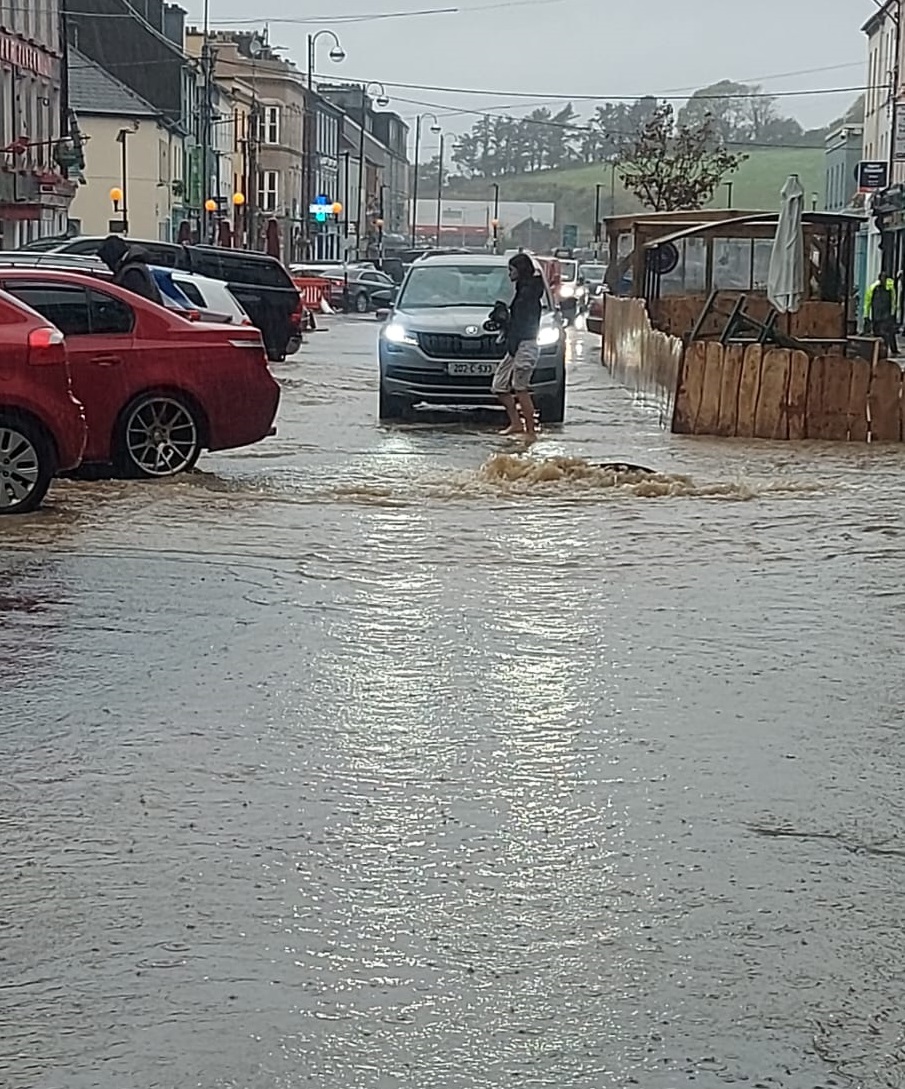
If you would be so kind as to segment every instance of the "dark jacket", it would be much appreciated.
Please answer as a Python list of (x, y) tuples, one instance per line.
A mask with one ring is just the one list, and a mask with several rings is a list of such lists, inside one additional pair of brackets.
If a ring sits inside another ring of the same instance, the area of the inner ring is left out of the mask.
[(119, 236), (109, 236), (102, 244), (98, 251), (98, 257), (105, 262), (114, 274), (113, 279), (114, 283), (160, 305), (164, 304), (157, 284), (149, 268), (145, 252), (139, 247), (129, 247)]
[(510, 306), (510, 319), (508, 324), (506, 342), (507, 351), (514, 354), (520, 343), (527, 340), (534, 341), (538, 334), (542, 309), (541, 304), (544, 294), (544, 281), (539, 272), (529, 279), (517, 281), (515, 296)]
[(164, 305), (156, 282), (146, 262), (139, 256), (133, 257), (130, 253), (114, 274), (113, 282), (132, 292), (142, 296), (160, 305)]

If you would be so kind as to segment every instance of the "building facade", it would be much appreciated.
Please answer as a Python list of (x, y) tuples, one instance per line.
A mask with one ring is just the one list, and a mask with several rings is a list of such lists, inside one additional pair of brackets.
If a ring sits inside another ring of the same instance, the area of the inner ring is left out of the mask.
[[(305, 87), (300, 73), (292, 63), (278, 56), (258, 34), (220, 30), (209, 36), (214, 76), (218, 83), (225, 85), (237, 80), (252, 91), (247, 130), (236, 138), (244, 144), (242, 155), (244, 181), (246, 237), (249, 248), (264, 249), (268, 222), (275, 220), (278, 224), (282, 258), (286, 261), (301, 260), (303, 245), (303, 208)], [(200, 58), (204, 41), (202, 32), (190, 27), (186, 34), (186, 48), (193, 57)]]
[(68, 156), (70, 129), (68, 110), (64, 99), (65, 61), (59, 0), (21, 3), (17, 0), (0, 0), (0, 151), (2, 158), (0, 181), (0, 248), (11, 249), (40, 237), (65, 234), (67, 228), (69, 207), (76, 187), (67, 174), (76, 166), (77, 156)]
[[(903, 171), (903, 165), (894, 161), (893, 114), (905, 115), (905, 107), (897, 110), (894, 106), (899, 89), (894, 86), (898, 69), (897, 47), (900, 43), (898, 21), (902, 14), (902, 0), (886, 0), (862, 27), (867, 38), (868, 60), (867, 86), (863, 132), (862, 155), (863, 160), (886, 162), (890, 164), (890, 186), (894, 187)], [(891, 237), (885, 237), (877, 217), (871, 214), (859, 238), (857, 268), (859, 292), (863, 299), (866, 286), (879, 275), (884, 248), (891, 248)], [(880, 209), (887, 198), (883, 193), (868, 197), (866, 205), (869, 214)]]
[[(311, 120), (310, 137), (313, 143), (309, 192), (306, 196), (307, 236), (307, 258), (314, 260), (343, 260), (342, 230), (345, 193), (341, 180), (340, 163), (340, 137), (342, 126), (342, 111), (316, 92), (312, 92), (307, 95), (308, 116)], [(336, 203), (343, 204), (343, 211), (337, 216), (331, 211), (312, 212), (311, 207), (315, 205), (329, 210)]]
[(411, 207), (411, 184), (412, 168), (408, 160), (409, 127), (398, 114), (388, 111), (378, 111), (372, 113), (372, 132), (388, 151), (387, 166), (382, 183), (384, 187), (382, 205), (385, 233), (408, 238), (410, 231)]
[[(153, 107), (77, 50), (69, 49), (69, 104), (85, 139), (84, 185), (79, 186), (70, 210), (70, 218), (81, 233), (95, 235), (122, 230), (124, 209), (129, 234), (137, 238), (169, 240), (172, 236), (174, 198), (172, 185), (174, 164), (181, 158), (183, 140), (179, 130)], [(110, 195), (112, 189), (120, 189), (124, 195), (119, 207), (114, 208)]]
[(824, 206), (826, 211), (835, 212), (851, 211), (858, 189), (857, 170), (863, 154), (864, 132), (863, 126), (849, 125), (835, 131), (827, 137), (825, 159), (825, 197)]
[(197, 237), (202, 217), (202, 194), (196, 136), (198, 124), (197, 64), (186, 56), (183, 46), (185, 12), (175, 4), (166, 4), (161, 0), (141, 0), (141, 18), (136, 18), (135, 8), (126, 0), (63, 0), (69, 45), (127, 87), (158, 114), (175, 135), (169, 167), (170, 187), (169, 201), (170, 215), (165, 231), (170, 239)]

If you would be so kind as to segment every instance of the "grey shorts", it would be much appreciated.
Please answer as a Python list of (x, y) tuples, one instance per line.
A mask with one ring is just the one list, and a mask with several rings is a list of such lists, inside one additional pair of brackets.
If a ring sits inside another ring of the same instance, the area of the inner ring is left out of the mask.
[(530, 390), (531, 379), (538, 360), (539, 350), (536, 340), (525, 340), (520, 342), (516, 351), (508, 354), (499, 363), (492, 382), (492, 391), (496, 394), (526, 392)]

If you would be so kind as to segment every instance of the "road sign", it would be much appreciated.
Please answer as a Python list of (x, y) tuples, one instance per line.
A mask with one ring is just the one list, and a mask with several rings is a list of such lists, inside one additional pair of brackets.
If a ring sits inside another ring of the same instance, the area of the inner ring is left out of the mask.
[(858, 185), (858, 192), (863, 193), (868, 193), (886, 189), (889, 183), (889, 164), (884, 161), (861, 161), (856, 170), (856, 178)]
[(575, 224), (564, 224), (562, 230), (562, 244), (564, 248), (573, 249), (577, 248), (578, 244), (578, 226)]

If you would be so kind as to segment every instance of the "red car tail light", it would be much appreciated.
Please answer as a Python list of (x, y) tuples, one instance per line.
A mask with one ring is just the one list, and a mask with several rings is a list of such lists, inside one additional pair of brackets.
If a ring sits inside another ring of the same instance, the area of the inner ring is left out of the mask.
[(65, 341), (62, 333), (56, 328), (49, 326), (32, 329), (28, 334), (29, 363), (35, 365), (56, 365), (65, 364), (67, 360)]

